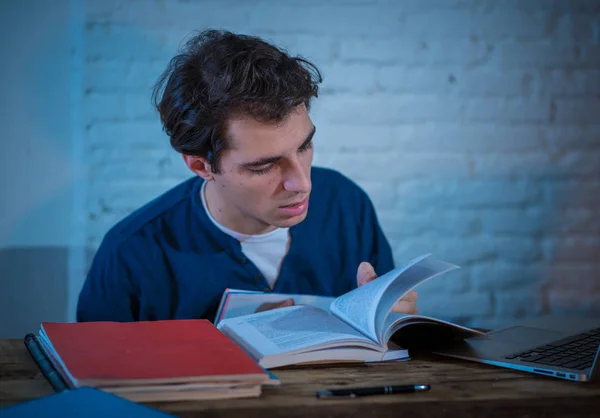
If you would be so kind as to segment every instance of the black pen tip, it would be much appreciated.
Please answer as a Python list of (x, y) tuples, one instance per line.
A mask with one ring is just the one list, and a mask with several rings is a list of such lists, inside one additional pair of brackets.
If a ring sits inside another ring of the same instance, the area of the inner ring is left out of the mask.
[(321, 391), (317, 391), (316, 393), (316, 397), (319, 398), (328, 398), (332, 396), (332, 392), (328, 390), (323, 390)]

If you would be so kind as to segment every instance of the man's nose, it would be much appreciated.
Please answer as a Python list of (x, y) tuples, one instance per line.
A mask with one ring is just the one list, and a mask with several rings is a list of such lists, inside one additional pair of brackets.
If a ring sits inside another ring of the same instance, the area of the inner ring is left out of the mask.
[(289, 191), (297, 192), (302, 193), (308, 193), (310, 190), (310, 178), (309, 174), (300, 162), (299, 160), (295, 159), (290, 162), (284, 175), (284, 180), (283, 184), (285, 189)]

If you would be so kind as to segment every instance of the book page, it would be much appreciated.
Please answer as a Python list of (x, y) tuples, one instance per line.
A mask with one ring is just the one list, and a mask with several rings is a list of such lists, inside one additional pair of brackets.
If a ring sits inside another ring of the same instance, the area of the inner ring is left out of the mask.
[(296, 306), (301, 305), (306, 305), (315, 306), (329, 312), (329, 306), (334, 299), (333, 297), (299, 294), (267, 293), (252, 291), (232, 289), (228, 289), (224, 292), (219, 309), (216, 314), (214, 323), (218, 325), (222, 320), (256, 313), (259, 308), (265, 303), (274, 303), (281, 302), (289, 298), (293, 299)]
[(326, 311), (312, 306), (294, 306), (223, 320), (217, 327), (227, 334), (232, 333), (262, 357), (266, 356), (311, 348), (321, 345), (334, 342), (347, 343), (351, 341), (374, 344), (354, 329)]
[(431, 257), (427, 257), (406, 269), (397, 280), (393, 280), (385, 290), (379, 301), (375, 318), (375, 324), (378, 340), (383, 343), (385, 340), (386, 330), (386, 319), (390, 314), (394, 304), (407, 293), (418, 284), (444, 273), (459, 268), (458, 266)]
[(476, 336), (485, 336), (485, 333), (480, 331), (456, 324), (452, 323), (448, 321), (421, 315), (410, 315), (391, 312), (386, 319), (384, 327), (385, 331), (383, 338), (384, 340), (389, 341), (393, 334), (404, 327), (419, 325), (436, 325), (440, 330), (444, 328), (450, 332), (456, 337), (465, 338)]
[[(331, 313), (340, 318), (374, 341), (379, 342), (378, 334), (376, 324), (376, 319), (379, 303), (390, 284), (397, 280), (408, 268), (416, 264), (429, 257), (429, 254), (414, 259), (407, 263), (388, 272), (374, 280), (351, 291), (335, 299), (330, 306)], [(406, 290), (403, 294), (410, 290), (414, 285), (407, 283)]]

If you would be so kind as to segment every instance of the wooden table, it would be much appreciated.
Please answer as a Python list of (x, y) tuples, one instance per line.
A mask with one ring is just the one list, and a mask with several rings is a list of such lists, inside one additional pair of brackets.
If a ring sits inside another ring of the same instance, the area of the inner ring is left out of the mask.
[[(275, 371), (282, 382), (281, 387), (265, 387), (261, 398), (177, 403), (156, 403), (148, 405), (180, 416), (264, 418), (283, 417), (401, 417), (412, 418), (428, 416), (469, 417), (566, 417), (577, 416), (600, 417), (600, 382), (581, 383), (565, 381), (463, 361), (420, 355), (407, 362), (387, 363), (350, 366), (299, 368)], [(52, 389), (33, 361), (21, 340), (0, 340), (0, 407), (54, 393)], [(337, 400), (319, 400), (315, 398), (315, 390), (346, 385), (382, 385), (393, 384), (415, 384), (426, 383), (432, 386), (429, 392)]]

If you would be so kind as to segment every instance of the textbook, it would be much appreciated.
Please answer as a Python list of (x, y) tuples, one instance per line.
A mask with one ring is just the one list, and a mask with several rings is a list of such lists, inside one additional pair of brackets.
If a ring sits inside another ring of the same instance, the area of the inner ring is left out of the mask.
[(164, 320), (164, 321), (60, 323), (56, 322), (42, 322), (38, 336), (29, 333), (25, 343), (34, 359), (57, 391), (73, 389), (86, 386), (97, 388), (135, 402), (174, 401), (250, 397), (258, 397), (261, 393), (262, 385), (274, 384), (272, 375), (207, 320)]
[(292, 306), (223, 319), (216, 325), (220, 330), (239, 345), (262, 366), (267, 369), (308, 363), (367, 362), (405, 359), (409, 356), (408, 349), (425, 343), (430, 344), (486, 334), (479, 331), (429, 316), (392, 313), (392, 306), (418, 284), (459, 267), (426, 254), (392, 270), (370, 282), (334, 299), (327, 309), (309, 304)]
[(223, 293), (221, 300), (214, 318), (214, 324), (217, 325), (225, 319), (246, 315), (258, 312), (266, 305), (271, 304), (276, 304), (290, 298), (294, 300), (294, 305), (309, 305), (318, 307), (322, 309), (328, 310), (331, 303), (335, 298), (331, 297), (314, 295), (300, 294), (287, 294), (279, 293), (227, 288)]

